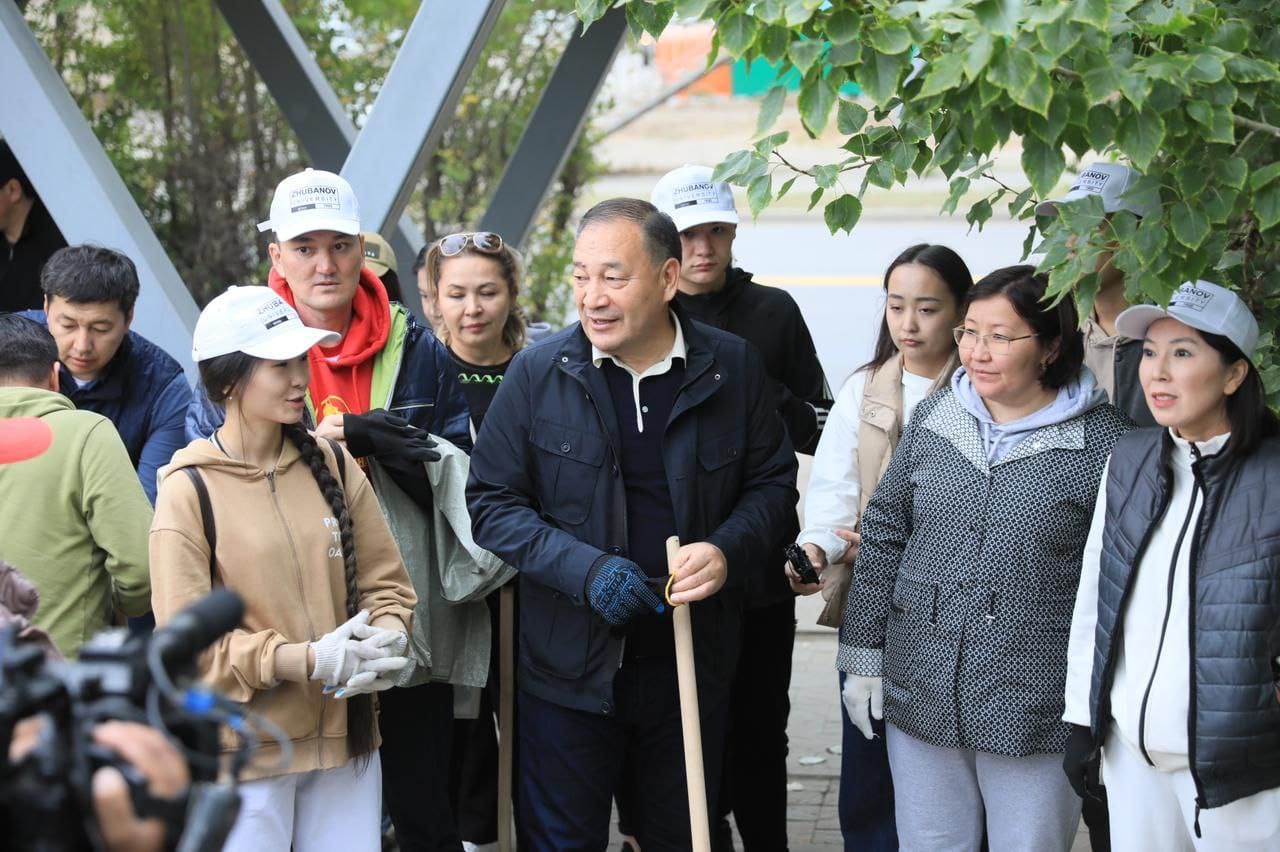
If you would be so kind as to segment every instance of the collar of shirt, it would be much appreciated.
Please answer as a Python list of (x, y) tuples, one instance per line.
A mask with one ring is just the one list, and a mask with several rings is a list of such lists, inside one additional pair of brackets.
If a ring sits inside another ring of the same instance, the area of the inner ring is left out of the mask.
[(681, 325), (673, 311), (669, 313), (675, 329), (675, 336), (671, 350), (663, 359), (652, 365), (642, 373), (637, 372), (617, 358), (602, 351), (593, 344), (591, 348), (592, 352), (592, 363), (596, 368), (600, 368), (604, 360), (608, 359), (628, 373), (632, 378), (633, 402), (636, 415), (637, 432), (644, 433), (644, 421), (643, 416), (646, 411), (640, 400), (640, 384), (642, 379), (653, 376), (663, 375), (671, 370), (675, 359), (687, 362), (687, 349)]
[(675, 359), (687, 360), (687, 349), (681, 325), (674, 312), (668, 312), (675, 329), (675, 336), (672, 347), (665, 357), (648, 368), (642, 373), (638, 373), (619, 359), (601, 350), (592, 344), (591, 348), (592, 362), (595, 367), (599, 368), (604, 360), (608, 359), (629, 373), (637, 384), (640, 379), (664, 374), (670, 370)]
[(1095, 314), (1091, 311), (1082, 324), (1081, 329), (1085, 344), (1089, 346), (1114, 346), (1130, 339), (1118, 334), (1107, 335), (1095, 318)]

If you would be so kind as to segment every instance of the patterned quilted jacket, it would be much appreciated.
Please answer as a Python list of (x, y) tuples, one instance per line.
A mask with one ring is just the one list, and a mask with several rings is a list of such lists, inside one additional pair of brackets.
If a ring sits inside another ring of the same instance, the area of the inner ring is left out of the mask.
[(1061, 722), (1069, 633), (1085, 542), (1102, 471), (1116, 439), (1133, 424), (1108, 403), (1031, 433), (994, 465), (989, 464), (977, 422), (947, 387), (920, 403), (862, 519), (862, 542), (840, 636), (838, 667), (848, 673), (884, 677), (885, 718), (900, 729), (931, 744), (1015, 756), (1063, 751), (1069, 726)]

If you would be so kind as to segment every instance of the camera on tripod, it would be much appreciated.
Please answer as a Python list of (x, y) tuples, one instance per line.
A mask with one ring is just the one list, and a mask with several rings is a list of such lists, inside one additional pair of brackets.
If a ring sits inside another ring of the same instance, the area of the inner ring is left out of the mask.
[[(0, 830), (13, 848), (42, 851), (104, 849), (94, 814), (92, 786), (93, 772), (104, 766), (115, 766), (127, 780), (138, 817), (159, 817), (167, 827), (167, 847), (185, 852), (220, 849), (237, 815), (240, 800), (234, 783), (256, 747), (256, 730), (271, 729), (263, 720), (246, 719), (240, 706), (196, 683), (198, 654), (243, 620), (243, 601), (233, 592), (221, 588), (185, 610), (150, 637), (131, 636), (123, 627), (102, 632), (81, 648), (78, 662), (48, 661), (40, 647), (18, 644), (13, 629), (0, 630), (0, 741), (6, 745), (0, 768)], [(157, 799), (149, 794), (147, 779), (116, 754), (94, 743), (93, 728), (109, 719), (139, 723), (161, 731), (189, 763), (193, 783), (178, 800)], [(38, 716), (45, 721), (36, 747), (12, 761), (7, 750), (17, 723)], [(224, 725), (236, 734), (239, 745), (224, 762), (218, 734)]]

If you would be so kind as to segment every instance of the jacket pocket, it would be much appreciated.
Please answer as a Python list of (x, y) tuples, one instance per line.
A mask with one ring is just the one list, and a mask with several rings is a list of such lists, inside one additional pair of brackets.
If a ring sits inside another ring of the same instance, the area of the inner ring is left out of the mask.
[(887, 617), (883, 656), (884, 674), (888, 688), (897, 687), (904, 690), (910, 689), (919, 673), (918, 663), (921, 645), (927, 631), (932, 630), (932, 616), (934, 588), (931, 584), (922, 583), (900, 576), (896, 580)]
[(1056, 727), (1063, 713), (1069, 632), (1047, 629), (1041, 630), (1010, 629), (1005, 634), (1000, 644), (1002, 694), (997, 699), (1010, 715), (1022, 717), (1032, 722), (1050, 728)]
[(319, 729), (322, 702), (327, 700), (321, 696), (322, 685), (317, 682), (300, 683), (285, 681), (270, 689), (257, 692), (248, 704), (250, 710), (268, 719), (281, 728), (291, 740), (305, 739), (321, 733)]
[(534, 449), (538, 495), (542, 513), (566, 525), (576, 526), (584, 524), (594, 506), (595, 494), (606, 452), (606, 443), (602, 435), (539, 418), (532, 423), (529, 440)]
[(698, 490), (702, 497), (703, 505), (709, 507), (734, 506), (740, 487), (745, 454), (744, 430), (738, 429), (726, 434), (700, 439), (697, 446), (697, 454), (700, 471)]
[(520, 589), (520, 651), (530, 667), (547, 675), (566, 680), (577, 680), (584, 674), (588, 657), (591, 652), (591, 612), (587, 607), (575, 607), (557, 591), (535, 582), (524, 582)]

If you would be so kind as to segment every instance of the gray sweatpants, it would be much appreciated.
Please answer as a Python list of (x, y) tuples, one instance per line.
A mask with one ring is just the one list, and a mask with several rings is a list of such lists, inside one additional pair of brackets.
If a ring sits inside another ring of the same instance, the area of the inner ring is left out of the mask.
[(974, 852), (980, 848), (985, 826), (990, 852), (1069, 852), (1080, 820), (1081, 800), (1073, 791), (1062, 768), (1062, 754), (1035, 755), (1017, 758), (975, 751), (944, 748), (926, 743), (887, 724), (887, 746), (895, 794), (897, 827), (901, 852)]

